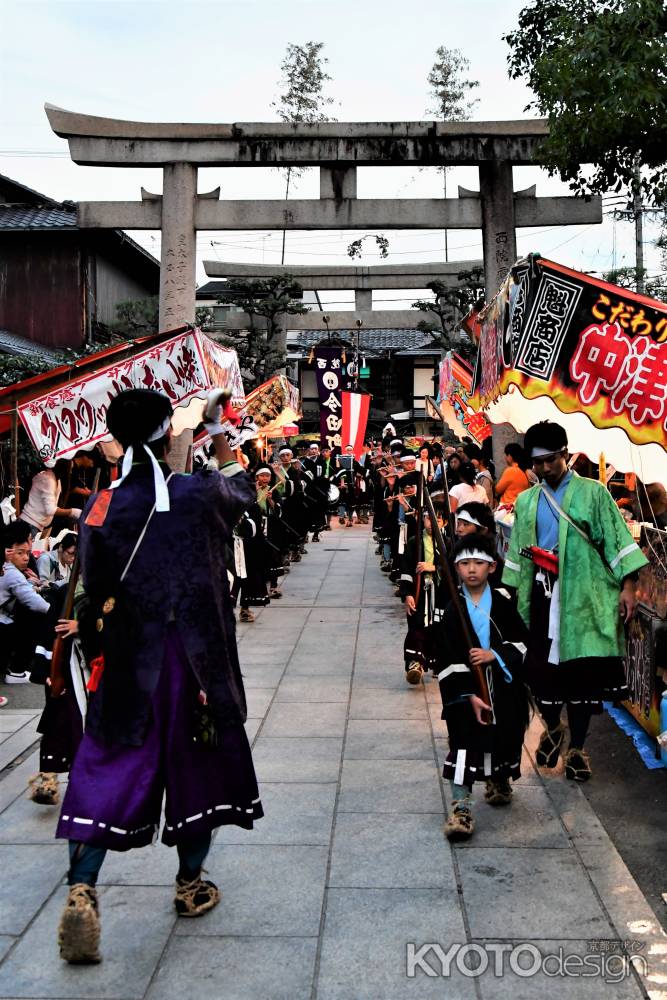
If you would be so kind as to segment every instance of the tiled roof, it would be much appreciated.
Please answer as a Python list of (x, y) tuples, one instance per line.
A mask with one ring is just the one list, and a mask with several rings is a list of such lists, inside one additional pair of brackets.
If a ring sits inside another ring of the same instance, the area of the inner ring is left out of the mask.
[(43, 345), (32, 341), (22, 336), (0, 328), (0, 352), (17, 356), (36, 356), (40, 359), (50, 363), (56, 364), (61, 357), (61, 353)]
[[(370, 352), (399, 351), (422, 348), (432, 343), (432, 335), (418, 330), (398, 329), (370, 329), (365, 327), (361, 330), (359, 343), (361, 350)], [(288, 332), (287, 339), (290, 346), (296, 346), (307, 349), (322, 341), (326, 341), (326, 332), (321, 329)], [(338, 338), (353, 345), (355, 342), (357, 331), (345, 330), (330, 331), (332, 338)]]
[(77, 229), (77, 214), (75, 207), (44, 205), (39, 206), (22, 204), (0, 204), (0, 230), (30, 230)]
[(228, 290), (228, 282), (221, 280), (212, 280), (207, 282), (196, 290), (196, 298), (208, 298), (219, 295)]

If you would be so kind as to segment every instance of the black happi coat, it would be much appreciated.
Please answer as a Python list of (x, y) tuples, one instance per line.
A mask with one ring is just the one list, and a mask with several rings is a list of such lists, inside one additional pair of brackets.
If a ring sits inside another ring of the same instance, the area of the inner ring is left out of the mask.
[(303, 473), (306, 480), (305, 488), (306, 498), (310, 503), (309, 515), (310, 527), (317, 533), (326, 523), (326, 517), (329, 505), (328, 495), (329, 485), (329, 476), (327, 476), (325, 460), (320, 456), (316, 459), (307, 457), (303, 461)]
[(254, 503), (243, 514), (233, 532), (242, 540), (243, 545), (246, 577), (239, 577), (234, 566), (235, 581), (232, 593), (235, 598), (240, 594), (240, 603), (242, 608), (266, 606), (269, 602), (267, 584), (270, 574), (269, 550), (263, 530), (263, 522), (262, 511), (258, 504)]
[(281, 496), (284, 520), (289, 534), (289, 546), (293, 549), (299, 546), (307, 534), (308, 524), (308, 516), (305, 497), (305, 485), (307, 480), (303, 473), (292, 464), (287, 470), (283, 466), (280, 473), (286, 476)]
[[(478, 693), (468, 659), (468, 652), (458, 615), (451, 602), (446, 608), (436, 633), (435, 653), (443, 708), (441, 717), (447, 722), (450, 751), (443, 770), (444, 777), (453, 778), (461, 750), (465, 752), (464, 785), (489, 777), (499, 779), (519, 777), (522, 744), (529, 717), (529, 700), (523, 674), (523, 663), (526, 651), (527, 629), (506, 590), (492, 590), (490, 648), (500, 654), (513, 679), (508, 682), (497, 660), (482, 667), (486, 673), (495, 720), (492, 724), (484, 725), (477, 722), (468, 696)], [(481, 645), (471, 623), (463, 595), (461, 595), (463, 612), (475, 646)], [(491, 773), (485, 774), (484, 754), (491, 754)]]

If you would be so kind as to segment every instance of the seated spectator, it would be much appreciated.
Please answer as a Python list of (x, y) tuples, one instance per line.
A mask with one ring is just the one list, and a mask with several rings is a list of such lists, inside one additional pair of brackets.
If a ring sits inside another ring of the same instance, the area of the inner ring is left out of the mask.
[(507, 467), (496, 484), (495, 491), (500, 504), (507, 506), (513, 506), (518, 495), (522, 492), (530, 488), (531, 484), (526, 471), (524, 471), (523, 464), (524, 455), (523, 450), (519, 444), (511, 443), (506, 446), (504, 451)]
[(29, 525), (19, 520), (12, 523), (5, 528), (5, 560), (0, 577), (0, 673), (4, 674), (6, 684), (28, 683), (30, 674), (26, 668), (34, 650), (34, 632), (29, 625), (34, 614), (47, 614), (50, 606), (37, 592), (26, 574), (31, 552), (30, 540), (31, 534)]
[(42, 553), (37, 562), (37, 569), (41, 583), (61, 585), (69, 581), (72, 567), (76, 558), (77, 542), (77, 536), (71, 532), (67, 532), (50, 551)]

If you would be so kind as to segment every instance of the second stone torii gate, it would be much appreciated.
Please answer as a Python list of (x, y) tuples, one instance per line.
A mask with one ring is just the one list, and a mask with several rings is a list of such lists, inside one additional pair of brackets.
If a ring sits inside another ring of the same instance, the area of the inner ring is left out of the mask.
[[(438, 321), (438, 314), (422, 312), (416, 309), (372, 309), (372, 294), (374, 290), (392, 290), (425, 289), (429, 282), (440, 281), (450, 289), (461, 285), (459, 275), (466, 272), (482, 271), (483, 261), (466, 261), (409, 265), (266, 265), (206, 260), (203, 265), (209, 277), (251, 280), (290, 276), (294, 278), (305, 291), (350, 290), (354, 292), (355, 302), (354, 311), (336, 310), (329, 312), (328, 329), (333, 330), (350, 330), (359, 319), (365, 329), (415, 329), (420, 321)], [(289, 316), (285, 324), (292, 330), (311, 329), (318, 311), (312, 311), (306, 314)], [(232, 330), (246, 329), (250, 320), (244, 312), (230, 313), (224, 322), (225, 329)]]

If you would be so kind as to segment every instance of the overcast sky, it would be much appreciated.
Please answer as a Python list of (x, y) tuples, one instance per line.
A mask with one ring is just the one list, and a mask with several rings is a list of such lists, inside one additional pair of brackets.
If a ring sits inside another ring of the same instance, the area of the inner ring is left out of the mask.
[[(46, 2), (0, 0), (0, 172), (55, 199), (139, 199), (140, 186), (161, 191), (161, 170), (79, 167), (70, 162), (67, 143), (51, 132), (43, 110), (45, 101), (77, 112), (147, 121), (276, 121), (271, 103), (279, 93), (280, 65), (289, 42), (323, 41), (332, 80), (326, 91), (335, 99), (331, 114), (340, 121), (424, 120), (429, 101), (426, 79), (438, 45), (461, 49), (470, 62), (470, 77), (479, 81), (476, 120), (520, 119), (532, 95), (522, 84), (509, 80), (506, 67), (507, 47), (501, 36), (514, 27), (522, 3), (517, 0), (411, 0), (214, 0), (210, 2), (155, 0), (50, 0)], [(598, 272), (635, 263), (632, 225), (607, 219), (603, 225), (518, 231), (519, 254), (536, 251), (572, 267)], [(198, 233), (198, 281), (205, 281), (201, 259), (280, 262), (279, 233)], [(443, 183), (434, 171), (412, 171), (405, 167), (359, 170), (359, 196), (427, 197), (440, 195)], [(222, 197), (282, 197), (285, 179), (275, 170), (201, 169), (199, 191), (222, 186)], [(288, 233), (286, 263), (349, 263), (344, 248), (360, 234)], [(424, 232), (390, 233), (390, 264), (443, 259), (443, 233)], [(536, 168), (514, 168), (516, 190), (537, 182), (537, 194), (567, 193), (566, 187)], [(449, 233), (450, 259), (469, 259), (481, 256), (481, 232), (470, 230)], [(448, 192), (455, 196), (457, 184), (477, 188), (477, 170), (465, 167), (448, 173)], [(293, 189), (294, 196), (317, 196), (317, 171), (308, 171)], [(647, 262), (651, 275), (659, 270), (659, 256), (649, 243), (658, 233), (650, 221), (645, 233)], [(159, 233), (132, 233), (159, 257)], [(380, 263), (374, 243), (367, 242), (363, 263)]]

